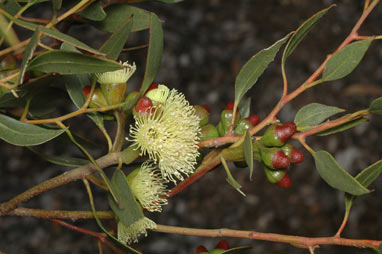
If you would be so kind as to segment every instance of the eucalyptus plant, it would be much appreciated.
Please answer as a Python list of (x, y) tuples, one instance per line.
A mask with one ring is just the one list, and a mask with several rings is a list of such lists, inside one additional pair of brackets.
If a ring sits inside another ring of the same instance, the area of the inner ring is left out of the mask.
[[(319, 11), (293, 31), (251, 57), (240, 69), (233, 87), (234, 99), (221, 111), (218, 123), (210, 122), (210, 107), (206, 105), (191, 105), (184, 94), (166, 84), (155, 83), (164, 48), (162, 22), (155, 13), (143, 9), (134, 4), (145, 0), (105, 1), (71, 1), (53, 0), (49, 2), (52, 15), (49, 19), (23, 16), (32, 8), (47, 3), (43, 0), (9, 0), (0, 2), (1, 57), (0, 98), (0, 138), (10, 144), (29, 149), (42, 159), (54, 164), (72, 167), (62, 174), (42, 182), (0, 203), (0, 216), (22, 216), (53, 220), (58, 224), (97, 239), (101, 253), (104, 245), (116, 253), (142, 253), (137, 246), (142, 236), (150, 237), (150, 231), (209, 237), (232, 237), (286, 243), (306, 249), (313, 254), (320, 245), (338, 245), (367, 248), (382, 254), (382, 240), (342, 238), (342, 233), (347, 224), (352, 205), (356, 197), (372, 193), (370, 186), (382, 171), (382, 160), (377, 161), (354, 176), (340, 166), (330, 153), (323, 150), (315, 151), (306, 139), (311, 136), (326, 136), (344, 131), (364, 123), (369, 115), (382, 115), (382, 97), (375, 99), (362, 110), (345, 113), (345, 109), (313, 102), (301, 107), (292, 119), (283, 123), (277, 118), (281, 110), (308, 89), (346, 77), (358, 66), (370, 46), (378, 44), (382, 35), (359, 35), (359, 30), (371, 12), (378, 7), (379, 0), (365, 1), (363, 12), (349, 34), (306, 80), (293, 91), (288, 84), (287, 61), (311, 30), (335, 5)], [(227, 183), (246, 198), (239, 182), (231, 172), (231, 165), (247, 168), (249, 180), (256, 169), (253, 161), (258, 161), (264, 171), (264, 180), (285, 188), (290, 188), (293, 164), (303, 163), (308, 153), (313, 157), (316, 171), (328, 185), (344, 194), (345, 212), (343, 221), (336, 234), (325, 237), (308, 237), (228, 229), (231, 225), (222, 225), (221, 229), (184, 228), (157, 224), (150, 217), (151, 212), (160, 212), (172, 197), (195, 183), (208, 172), (218, 167), (218, 173), (226, 175)], [(272, 110), (262, 119), (251, 113), (250, 100), (242, 100), (279, 53), (281, 57), (282, 94)], [(82, 180), (89, 198), (89, 211), (46, 210), (23, 208), (23, 203), (34, 197), (77, 180)], [(86, 127), (100, 130), (105, 140), (105, 147), (98, 148), (105, 153), (96, 159), (86, 139), (73, 130), (68, 121), (82, 116), (88, 117), (95, 125)], [(66, 33), (73, 23), (86, 24), (108, 34), (98, 50)], [(41, 153), (34, 147), (60, 138), (67, 141), (83, 153), (82, 159)], [(201, 246), (195, 246), (195, 253), (240, 253), (248, 251), (250, 245), (231, 248), (226, 240), (221, 240), (213, 251)], [(133, 58), (121, 59), (123, 52), (143, 49), (147, 51), (145, 70), (140, 70)], [(96, 209), (93, 193), (94, 187), (106, 192), (110, 209), (102, 212)], [(147, 44), (128, 49), (127, 38), (140, 31), (148, 33)], [(98, 224), (100, 233), (77, 227), (66, 220), (91, 219)], [(63, 94), (68, 94), (71, 112), (59, 115), (56, 106)], [(132, 77), (142, 80), (139, 90), (126, 92)], [(30, 37), (20, 42), (18, 31), (31, 31)], [(104, 220), (113, 220), (116, 230), (104, 225)], [(176, 0), (156, 0), (164, 4), (180, 2)], [(296, 148), (290, 140), (300, 143), (305, 151)], [(45, 107), (33, 107), (40, 101)]]

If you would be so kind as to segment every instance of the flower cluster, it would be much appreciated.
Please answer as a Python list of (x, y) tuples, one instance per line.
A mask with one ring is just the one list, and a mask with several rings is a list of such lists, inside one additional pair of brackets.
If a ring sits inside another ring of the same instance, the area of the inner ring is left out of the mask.
[(150, 159), (157, 163), (163, 177), (176, 183), (176, 179), (183, 180), (183, 175), (188, 175), (193, 172), (198, 154), (198, 144), (200, 131), (199, 124), (199, 119), (195, 113), (195, 109), (188, 102), (183, 95), (174, 89), (170, 91), (166, 92), (167, 86), (159, 85), (158, 89), (153, 90), (146, 96), (153, 101), (153, 105), (149, 111), (143, 114), (135, 114), (135, 125), (130, 128), (130, 134), (133, 145), (140, 149), (142, 155), (148, 155)]

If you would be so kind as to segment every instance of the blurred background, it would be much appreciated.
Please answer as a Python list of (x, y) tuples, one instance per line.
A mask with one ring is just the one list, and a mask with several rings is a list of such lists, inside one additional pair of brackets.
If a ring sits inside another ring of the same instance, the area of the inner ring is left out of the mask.
[[(295, 29), (314, 13), (333, 4), (337, 4), (317, 25), (288, 59), (286, 66), (290, 89), (294, 89), (312, 74), (329, 53), (337, 47), (352, 29), (363, 9), (363, 1), (299, 0), (239, 0), (235, 1), (219, 0), (186, 0), (180, 3), (170, 5), (148, 2), (138, 6), (156, 13), (163, 21), (165, 43), (162, 64), (156, 82), (165, 84), (184, 93), (192, 104), (208, 104), (211, 108), (211, 122), (217, 124), (221, 110), (234, 98), (234, 81), (242, 65), (258, 51), (269, 46)], [(305, 154), (305, 162), (290, 169), (292, 188), (284, 189), (270, 183), (266, 179), (261, 165), (256, 162), (252, 181), (249, 180), (248, 169), (230, 167), (233, 175), (241, 185), (245, 198), (225, 182), (226, 173), (219, 167), (206, 175), (184, 191), (169, 200), (162, 213), (146, 214), (159, 224), (197, 228), (226, 228), (315, 237), (334, 235), (341, 224), (344, 212), (343, 193), (332, 189), (319, 177), (310, 154), (295, 143)], [(360, 64), (350, 76), (338, 81), (325, 83), (307, 91), (285, 107), (278, 116), (281, 121), (292, 121), (299, 108), (313, 102), (339, 107), (351, 112), (366, 108), (373, 99), (382, 96), (382, 47), (380, 41), (374, 41)], [(29, 254), (40, 253), (98, 253), (96, 240), (61, 227), (49, 221), (32, 218), (0, 217), (0, 251), (7, 253)], [(371, 116), (368, 122), (346, 132), (324, 137), (310, 137), (307, 141), (314, 150), (326, 150), (333, 154), (339, 163), (353, 175), (380, 159), (382, 154), (382, 117)], [(1, 141), (0, 174), (0, 202), (5, 201), (33, 186), (70, 168), (48, 164), (24, 148), (12, 146)], [(382, 181), (381, 177), (370, 187), (376, 191), (368, 195), (356, 199), (350, 214), (349, 222), (343, 233), (344, 238), (382, 239)], [(280, 53), (247, 95), (252, 98), (251, 113), (259, 114), (262, 120), (270, 112), (280, 97), (282, 90), (282, 81), (280, 69)], [(146, 253), (195, 253), (196, 246), (203, 245), (212, 250), (220, 239), (165, 234), (150, 232), (147, 238), (141, 238), (138, 246)], [(33, 199), (22, 205), (31, 208), (77, 210), (90, 210), (88, 199), (82, 183), (78, 182), (69, 184)], [(232, 247), (246, 245), (253, 246), (249, 253), (307, 253), (308, 251), (283, 244), (232, 238), (227, 240)], [(123, 53), (122, 60), (136, 61), (138, 70), (129, 84), (128, 91), (138, 90), (143, 74), (145, 59), (145, 50)], [(361, 35), (381, 35), (382, 8), (380, 4), (368, 19), (360, 31)], [(104, 40), (99, 40), (100, 32), (85, 26), (74, 27), (69, 33), (97, 48)], [(89, 138), (104, 141), (90, 120), (83, 117), (76, 120), (80, 125), (71, 124), (75, 130)], [(71, 156), (80, 154), (72, 145), (49, 142), (39, 150), (53, 154)], [(331, 246), (322, 246), (315, 253), (374, 253), (370, 250)], [(135, 46), (147, 40), (147, 32), (139, 32), (131, 35), (127, 46)], [(99, 210), (109, 209), (104, 193), (93, 188), (97, 196), (96, 205)], [(99, 231), (94, 221), (78, 221), (70, 223)], [(94, 149), (91, 155), (98, 156), (103, 153), (102, 149)], [(112, 253), (105, 246), (104, 253)], [(40, 14), (49, 16), (49, 10)], [(64, 104), (62, 110), (68, 110), (68, 106)]]

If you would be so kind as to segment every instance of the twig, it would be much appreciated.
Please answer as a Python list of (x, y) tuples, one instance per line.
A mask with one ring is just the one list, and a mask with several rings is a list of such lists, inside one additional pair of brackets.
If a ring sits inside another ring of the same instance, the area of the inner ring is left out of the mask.
[(269, 233), (264, 233), (253, 231), (234, 230), (225, 228), (219, 229), (202, 229), (178, 227), (163, 225), (157, 225), (157, 229), (152, 230), (158, 232), (176, 234), (209, 237), (228, 237), (248, 239), (276, 242), (287, 243), (295, 246), (309, 248), (315, 248), (321, 245), (334, 245), (349, 246), (363, 248), (369, 248), (378, 247), (382, 242), (381, 240), (377, 240), (354, 239), (335, 237), (307, 237), (288, 235)]

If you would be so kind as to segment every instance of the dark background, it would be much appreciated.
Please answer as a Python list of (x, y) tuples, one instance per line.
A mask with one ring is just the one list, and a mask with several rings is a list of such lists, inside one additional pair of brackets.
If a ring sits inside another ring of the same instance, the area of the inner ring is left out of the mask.
[[(287, 73), (291, 90), (301, 84), (342, 41), (350, 31), (362, 12), (363, 1), (333, 1), (275, 0), (269, 1), (187, 0), (177, 4), (146, 3), (140, 6), (156, 13), (164, 22), (165, 47), (161, 68), (156, 81), (177, 89), (185, 94), (192, 104), (209, 104), (211, 108), (211, 122), (216, 124), (221, 110), (234, 98), (234, 80), (242, 65), (256, 52), (271, 45), (291, 31), (316, 12), (333, 3), (337, 4), (312, 31), (287, 61)], [(253, 179), (249, 181), (247, 169), (237, 169), (232, 165), (232, 173), (242, 186), (247, 196), (243, 197), (225, 182), (226, 173), (219, 167), (170, 200), (163, 212), (146, 215), (160, 224), (198, 228), (227, 228), (316, 237), (334, 235), (341, 223), (344, 211), (343, 194), (333, 189), (319, 178), (311, 156), (304, 150), (306, 159), (304, 163), (291, 168), (290, 173), (293, 184), (290, 189), (283, 189), (267, 182), (260, 164), (255, 164)], [(292, 121), (298, 109), (304, 105), (314, 102), (340, 107), (352, 112), (366, 108), (372, 100), (382, 95), (382, 49), (380, 41), (375, 41), (356, 70), (346, 78), (338, 81), (325, 83), (307, 91), (285, 107), (278, 117), (283, 121)], [(9, 253), (98, 253), (96, 241), (89, 237), (60, 227), (49, 221), (32, 218), (0, 217), (0, 250)], [(381, 158), (381, 117), (371, 116), (369, 122), (345, 132), (325, 137), (310, 137), (307, 142), (316, 150), (324, 149), (333, 154), (339, 163), (353, 175)], [(1, 142), (0, 179), (0, 203), (31, 187), (68, 169), (44, 162), (26, 149)], [(375, 190), (372, 194), (356, 199), (343, 237), (371, 239), (382, 239), (382, 181), (380, 177), (371, 187)], [(282, 80), (280, 72), (280, 57), (279, 55), (247, 95), (252, 98), (251, 112), (259, 114), (262, 119), (269, 113), (281, 95), (282, 89)], [(202, 244), (211, 250), (220, 239), (172, 235), (150, 232), (147, 237), (140, 240), (139, 246), (146, 253), (194, 253), (197, 246)], [(90, 210), (88, 199), (83, 185), (79, 182), (62, 187), (33, 199), (22, 206), (47, 209)], [(249, 245), (253, 247), (248, 253), (309, 253), (286, 244), (236, 239), (227, 239), (231, 246)], [(379, 5), (360, 30), (361, 35), (381, 34), (382, 9)], [(144, 51), (125, 54), (121, 57), (136, 62), (138, 70), (128, 87), (129, 91), (137, 89), (142, 76), (144, 64)], [(82, 40), (91, 42), (95, 48), (102, 44), (97, 31), (81, 26), (69, 31)], [(43, 150), (56, 155), (79, 155), (78, 151), (66, 145), (48, 144), (43, 145)], [(315, 253), (373, 253), (373, 251), (346, 247), (322, 246)], [(89, 120), (81, 118), (80, 126), (70, 125), (91, 138), (102, 139)], [(140, 32), (131, 36), (128, 45), (136, 45), (145, 40), (145, 33)], [(97, 209), (107, 209), (104, 193), (98, 192)], [(97, 230), (96, 222), (76, 221), (75, 225)], [(97, 157), (103, 152), (95, 149), (92, 154)], [(362, 89), (354, 92), (355, 84)], [(110, 251), (105, 247), (105, 254)]]

